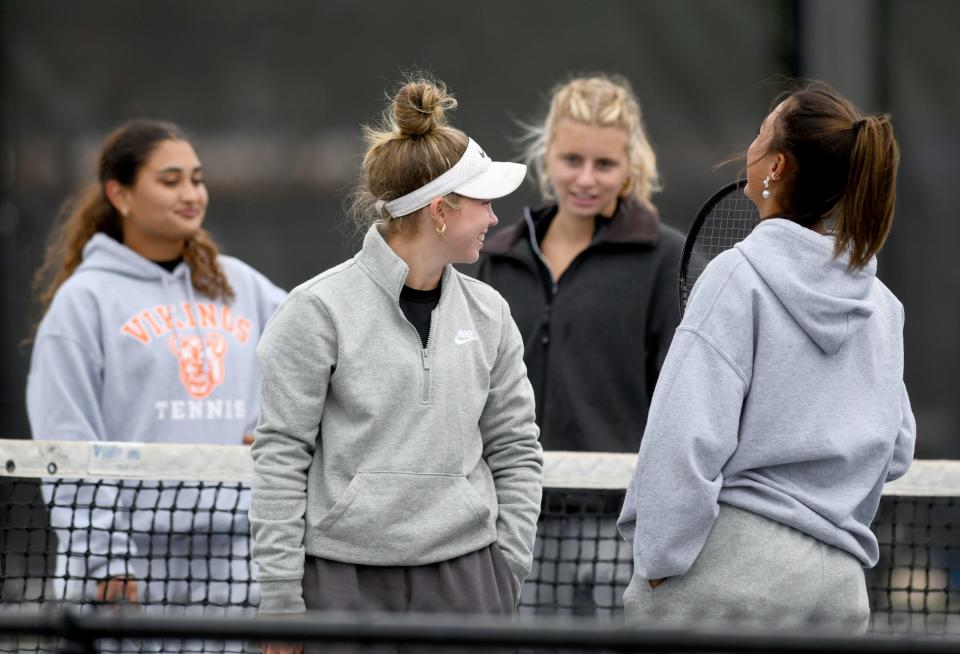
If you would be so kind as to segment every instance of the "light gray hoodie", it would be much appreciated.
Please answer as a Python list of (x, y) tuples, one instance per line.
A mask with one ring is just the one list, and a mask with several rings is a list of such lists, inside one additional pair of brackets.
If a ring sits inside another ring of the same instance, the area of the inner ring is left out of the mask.
[(373, 227), (357, 256), (297, 287), (273, 316), (257, 349), (263, 374), (260, 421), (253, 450), (255, 478), (250, 516), (261, 583), (261, 613), (303, 612), (302, 585), (305, 554), (356, 564), (414, 566), (447, 560), (498, 543), (519, 585), (529, 572), (541, 494), (542, 460), (532, 392), (523, 362), (523, 345), (506, 303), (495, 290), (446, 266), (440, 299), (433, 313), (427, 347), (399, 308), (399, 296), (409, 269)]
[(904, 475), (912, 459), (916, 427), (903, 380), (903, 306), (876, 277), (876, 259), (861, 271), (847, 272), (847, 257), (832, 259), (834, 240), (784, 219), (767, 219), (739, 245), (714, 259), (698, 280), (659, 377), (637, 463), (618, 524), (623, 536), (634, 543), (635, 575), (649, 579), (685, 574), (700, 553), (717, 515), (719, 502), (739, 507), (793, 527), (855, 556), (868, 568), (878, 561), (878, 544), (869, 526), (875, 515), (884, 482)]
[[(285, 293), (248, 265), (230, 256), (217, 258), (236, 296), (227, 304), (194, 292), (187, 263), (181, 263), (170, 272), (106, 235), (98, 232), (84, 246), (82, 263), (57, 292), (36, 333), (27, 385), (26, 404), (34, 440), (55, 440), (238, 444), (255, 428), (258, 412), (259, 369), (253, 349), (263, 328)], [(192, 510), (196, 494), (185, 490), (176, 497), (183, 509), (169, 525), (158, 516), (157, 494), (138, 482), (122, 493), (110, 484), (82, 489), (70, 484), (58, 486), (50, 523), (55, 528), (73, 528), (60, 534), (58, 566), (70, 565), (70, 580), (57, 575), (58, 597), (91, 596), (95, 585), (84, 581), (119, 575), (144, 576), (145, 554), (161, 557), (150, 537), (158, 533), (190, 534), (201, 527)], [(201, 499), (226, 508), (214, 515), (218, 532), (246, 531), (244, 508), (247, 493), (238, 501), (212, 488)], [(86, 511), (95, 494), (97, 508)]]

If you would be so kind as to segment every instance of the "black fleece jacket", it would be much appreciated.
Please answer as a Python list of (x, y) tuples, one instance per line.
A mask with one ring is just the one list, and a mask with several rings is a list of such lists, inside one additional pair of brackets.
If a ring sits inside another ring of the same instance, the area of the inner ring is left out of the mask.
[(538, 247), (558, 209), (554, 206), (535, 212), (525, 208), (523, 221), (497, 231), (486, 242), (477, 277), (495, 288), (506, 298), (525, 342), (525, 360), (536, 397), (537, 415), (543, 449), (585, 451), (636, 452), (639, 448), (656, 379), (679, 320), (677, 272), (684, 237), (676, 230), (661, 223), (657, 214), (632, 201), (622, 201), (611, 218), (597, 217), (597, 229), (590, 245), (574, 259), (558, 280), (554, 280)]

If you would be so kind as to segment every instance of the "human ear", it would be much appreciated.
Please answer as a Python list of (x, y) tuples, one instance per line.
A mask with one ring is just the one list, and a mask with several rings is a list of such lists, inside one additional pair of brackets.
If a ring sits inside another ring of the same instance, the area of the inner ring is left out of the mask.
[(128, 203), (128, 189), (115, 180), (108, 180), (104, 187), (105, 194), (108, 200), (113, 206), (122, 216), (126, 217), (129, 212)]
[(443, 218), (443, 209), (444, 201), (442, 197), (438, 197), (431, 200), (430, 204), (428, 206), (431, 219), (436, 220), (439, 218)]
[(782, 178), (785, 172), (787, 164), (787, 160), (783, 153), (777, 153), (770, 171), (771, 178), (775, 180)]

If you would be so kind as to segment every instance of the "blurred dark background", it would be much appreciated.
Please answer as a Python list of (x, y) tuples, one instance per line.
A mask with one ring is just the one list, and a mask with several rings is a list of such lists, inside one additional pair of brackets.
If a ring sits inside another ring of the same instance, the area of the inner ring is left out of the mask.
[[(880, 260), (880, 276), (907, 306), (907, 381), (920, 427), (918, 457), (959, 457), (960, 407), (951, 391), (960, 371), (957, 330), (960, 319), (960, 265), (949, 252), (960, 233), (954, 185), (960, 177), (960, 81), (958, 73), (960, 4), (947, 0), (555, 0), (548, 2), (421, 0), (415, 4), (360, 1), (169, 0), (165, 3), (32, 0), (0, 0), (0, 312), (0, 437), (29, 437), (23, 398), (30, 348), (20, 346), (36, 319), (29, 286), (59, 205), (92, 178), (98, 146), (113, 126), (132, 117), (173, 119), (189, 132), (205, 166), (211, 197), (207, 223), (224, 251), (244, 259), (287, 289), (352, 254), (358, 243), (341, 207), (360, 162), (360, 123), (375, 121), (404, 70), (426, 69), (448, 84), (461, 102), (454, 121), (497, 158), (517, 158), (521, 123), (541, 120), (551, 86), (573, 74), (600, 71), (626, 75), (639, 95), (666, 187), (655, 199), (665, 221), (684, 231), (709, 193), (738, 175), (736, 165), (718, 169), (715, 164), (747, 148), (785, 77), (805, 76), (827, 80), (869, 112), (891, 112), (903, 150), (896, 224)], [(503, 224), (519, 219), (521, 205), (538, 201), (531, 185), (494, 206)]]

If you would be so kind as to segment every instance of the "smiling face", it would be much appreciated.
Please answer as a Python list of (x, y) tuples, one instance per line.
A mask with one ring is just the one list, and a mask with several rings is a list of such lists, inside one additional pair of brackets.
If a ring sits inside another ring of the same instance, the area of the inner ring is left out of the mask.
[(124, 186), (113, 180), (109, 182), (108, 195), (122, 217), (123, 240), (127, 246), (148, 258), (156, 260), (169, 260), (180, 256), (185, 240), (197, 233), (202, 225), (208, 201), (208, 196), (199, 159), (189, 143), (181, 140), (163, 140), (155, 147), (137, 174), (132, 186)]
[(488, 229), (496, 225), (498, 220), (492, 209), (491, 201), (462, 197), (456, 202), (459, 208), (445, 212), (445, 229), (443, 237), (451, 263), (473, 263), (478, 260)]
[(629, 164), (627, 150), (628, 134), (618, 127), (599, 127), (564, 118), (556, 124), (546, 152), (545, 167), (550, 184), (554, 190), (560, 212), (584, 218), (592, 218), (598, 214), (608, 216), (612, 215), (629, 176)]

